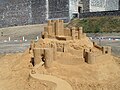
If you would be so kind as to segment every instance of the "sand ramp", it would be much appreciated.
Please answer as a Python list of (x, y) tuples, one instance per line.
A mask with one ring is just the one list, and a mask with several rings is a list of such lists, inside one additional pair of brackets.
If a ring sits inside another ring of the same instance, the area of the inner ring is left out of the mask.
[(55, 89), (56, 90), (73, 90), (70, 84), (64, 80), (61, 79), (54, 76), (41, 74), (37, 73), (34, 74), (30, 73), (30, 76), (36, 79), (48, 81), (55, 83), (57, 86)]

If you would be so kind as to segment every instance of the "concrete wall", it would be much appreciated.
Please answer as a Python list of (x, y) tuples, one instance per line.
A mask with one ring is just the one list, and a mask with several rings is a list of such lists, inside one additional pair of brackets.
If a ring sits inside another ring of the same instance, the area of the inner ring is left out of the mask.
[(78, 0), (70, 0), (69, 5), (70, 17), (70, 19), (72, 19), (76, 13), (77, 15), (78, 13)]
[(119, 0), (106, 0), (106, 8), (105, 6), (106, 10), (106, 11), (117, 10), (119, 10)]

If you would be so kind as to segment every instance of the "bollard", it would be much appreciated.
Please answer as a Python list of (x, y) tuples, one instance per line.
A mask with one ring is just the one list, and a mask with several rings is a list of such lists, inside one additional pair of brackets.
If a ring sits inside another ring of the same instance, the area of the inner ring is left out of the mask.
[(9, 36), (9, 41), (11, 41), (11, 38)]
[(36, 38), (37, 42), (39, 39), (38, 35)]
[(23, 35), (23, 37), (23, 42), (25, 39)]

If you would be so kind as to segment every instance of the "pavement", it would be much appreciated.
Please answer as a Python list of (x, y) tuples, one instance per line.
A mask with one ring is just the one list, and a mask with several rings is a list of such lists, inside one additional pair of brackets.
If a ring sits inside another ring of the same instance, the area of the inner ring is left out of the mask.
[[(10, 27), (4, 28), (0, 28), (0, 50), (0, 54), (15, 53), (19, 53), (23, 52), (29, 47), (31, 40), (35, 40), (40, 38), (39, 37), (41, 33), (42, 30), (43, 32), (45, 24), (42, 25), (38, 24), (37, 24), (35, 25), (20, 26)], [(3, 36), (1, 33), (1, 32), (3, 32)]]
[(12, 41), (8, 42), (0, 42), (0, 54), (14, 53), (21, 53), (25, 51), (30, 45), (30, 41), (24, 42), (17, 42)]

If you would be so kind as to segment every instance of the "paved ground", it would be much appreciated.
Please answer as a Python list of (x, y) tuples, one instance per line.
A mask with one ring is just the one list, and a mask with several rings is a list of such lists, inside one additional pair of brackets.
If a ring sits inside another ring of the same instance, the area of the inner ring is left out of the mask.
[[(39, 37), (41, 33), (41, 30), (42, 32), (45, 25), (29, 25), (27, 26), (19, 26), (15, 27), (3, 28), (0, 29), (0, 55), (1, 53), (3, 54), (10, 53), (23, 52), (29, 47), (31, 40), (37, 40)], [(3, 32), (3, 36), (2, 37), (1, 32)]]
[[(0, 41), (0, 54), (13, 53), (19, 52), (23, 52), (28, 48), (30, 44), (30, 40), (26, 41), (20, 41), (22, 42), (18, 41), (9, 41), (11, 42), (7, 41), (9, 42)], [(105, 46), (103, 45), (107, 46), (111, 46), (112, 47), (112, 51), (114, 55), (120, 56), (120, 41), (116, 41), (102, 40), (94, 39), (96, 40), (92, 40), (98, 43), (99, 44)]]
[(3, 53), (1, 54), (9, 53), (13, 53), (24, 52), (29, 46), (30, 42), (28, 41), (26, 42), (0, 42), (0, 54)]

